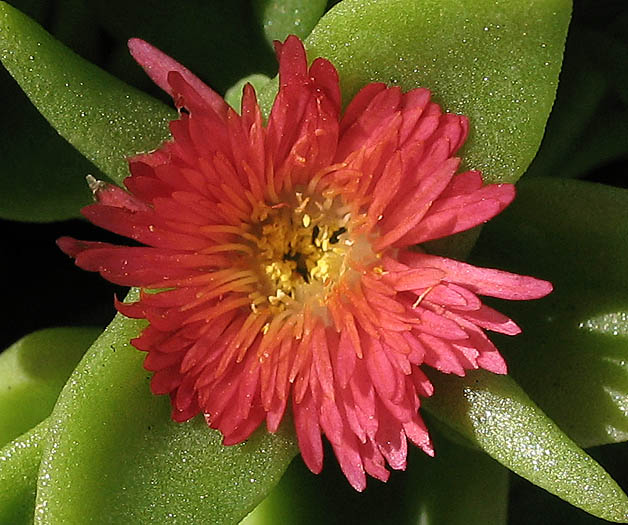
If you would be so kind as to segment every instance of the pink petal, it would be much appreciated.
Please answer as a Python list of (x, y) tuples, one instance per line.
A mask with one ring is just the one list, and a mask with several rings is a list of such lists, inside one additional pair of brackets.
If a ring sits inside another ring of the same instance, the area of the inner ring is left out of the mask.
[(448, 184), (455, 172), (460, 162), (458, 158), (451, 158), (442, 163), (436, 171), (430, 177), (423, 181), (405, 197), (402, 203), (385, 213), (380, 225), (383, 235), (374, 242), (373, 246), (376, 251), (380, 251), (400, 239), (418, 224), (428, 211), (433, 202)]
[(428, 267), (441, 269), (447, 274), (443, 280), (449, 282), (455, 283), (471, 289), (478, 294), (514, 300), (528, 300), (543, 297), (551, 292), (553, 288), (549, 282), (531, 277), (511, 273), (499, 270), (476, 267), (471, 265), (450, 259), (422, 253), (406, 251), (400, 252), (399, 259), (404, 263), (412, 267)]
[(332, 444), (336, 456), (341, 468), (347, 479), (354, 489), (361, 493), (366, 487), (366, 479), (363, 462), (359, 450), (359, 445), (353, 434), (346, 430), (341, 444)]
[(341, 121), (341, 135), (344, 135), (349, 128), (353, 125), (364, 112), (371, 102), (379, 93), (387, 88), (386, 84), (382, 83), (370, 83), (365, 86), (355, 95), (346, 108)]
[(406, 436), (416, 445), (421, 448), (424, 452), (430, 456), (434, 457), (434, 449), (426, 426), (421, 417), (417, 416), (416, 420), (405, 422), (403, 426)]
[(441, 195), (441, 199), (444, 199), (464, 194), (469, 194), (482, 188), (483, 182), (482, 173), (479, 171), (469, 171), (455, 175), (449, 185)]
[(444, 373), (448, 374), (452, 373), (462, 377), (465, 375), (465, 371), (452, 347), (447, 343), (439, 338), (422, 332), (419, 337), (426, 350), (425, 359), (425, 363), (434, 368)]
[(407, 441), (401, 423), (397, 421), (380, 405), (378, 411), (381, 422), (375, 439), (380, 451), (386, 459), (391, 468), (397, 470), (405, 470), (407, 457)]
[(366, 364), (372, 382), (380, 396), (392, 399), (396, 396), (399, 386), (399, 381), (398, 374), (390, 362), (383, 347), (378, 341), (371, 339), (366, 356)]
[[(365, 98), (373, 93), (377, 93), (369, 101), (368, 106), (360, 114), (349, 128), (344, 128), (345, 122), (343, 120), (343, 131), (338, 147), (338, 155), (337, 160), (341, 161), (345, 159), (348, 154), (366, 146), (381, 142), (381, 136), (382, 130), (388, 129), (388, 125), (397, 114), (401, 101), (401, 90), (397, 87), (389, 87), (380, 91), (378, 83), (371, 87), (365, 93)], [(348, 118), (354, 117), (353, 112)], [(364, 102), (359, 99), (358, 104)]]
[(323, 397), (320, 408), (320, 416), (319, 421), (322, 429), (329, 440), (332, 444), (341, 444), (345, 430), (345, 424), (338, 408), (334, 402), (328, 398)]
[(359, 445), (359, 452), (363, 462), (365, 470), (368, 474), (381, 481), (385, 482), (389, 479), (390, 473), (385, 467), (385, 460), (381, 453), (371, 440), (368, 441)]
[(336, 353), (335, 351), (334, 370), (339, 384), (342, 389), (346, 387), (353, 373), (356, 363), (356, 353), (353, 347), (349, 336), (346, 330), (341, 331), (339, 341)]
[(480, 309), (473, 311), (464, 311), (459, 314), (467, 320), (482, 328), (507, 335), (516, 335), (522, 332), (520, 327), (512, 320), (503, 314), (483, 304)]
[(409, 137), (414, 131), (430, 100), (431, 95), (430, 91), (424, 88), (416, 88), (403, 94), (402, 99), (402, 109), (403, 123), (400, 132), (399, 141), (401, 145), (405, 144)]
[(486, 186), (469, 194), (460, 195), (443, 199), (438, 199), (432, 206), (421, 222), (415, 229), (398, 241), (397, 245), (407, 246), (445, 237), (471, 228), (489, 220), (501, 212), (515, 197), (514, 185), (508, 184)]
[(119, 187), (96, 179), (90, 175), (87, 178), (88, 184), (93, 193), (94, 197), (98, 203), (109, 206), (127, 209), (132, 212), (139, 211), (147, 211), (151, 209), (146, 203), (130, 194)]
[(397, 292), (406, 291), (421, 290), (439, 284), (445, 274), (442, 270), (428, 267), (423, 268), (409, 269), (402, 272), (389, 272), (385, 277), (385, 281), (393, 287)]
[(320, 473), (323, 465), (323, 449), (317, 415), (317, 408), (310, 393), (303, 398), (300, 404), (293, 401), (293, 411), (295, 428), (302, 457), (309, 469), (314, 473)]
[(216, 93), (185, 67), (147, 42), (137, 38), (133, 38), (128, 41), (128, 46), (131, 54), (136, 61), (146, 72), (151, 79), (163, 90), (172, 95), (173, 95), (168, 79), (168, 73), (174, 71), (179, 73), (185, 80), (219, 115), (225, 115), (228, 107), (220, 95)]
[(247, 419), (243, 421), (229, 432), (224, 432), (223, 445), (227, 446), (241, 443), (250, 437), (257, 427), (259, 427), (265, 416), (265, 412), (260, 407), (256, 407), (251, 413), (251, 414)]
[(152, 212), (130, 212), (121, 208), (99, 205), (90, 205), (81, 210), (82, 214), (91, 222), (118, 234), (128, 237), (153, 247), (159, 248), (197, 251), (206, 248), (209, 244), (207, 240), (195, 235), (187, 235), (170, 231), (158, 224), (162, 220)]
[(475, 310), (481, 307), (481, 302), (475, 294), (466, 288), (449, 283), (442, 283), (432, 288), (425, 297), (425, 300), (432, 304), (454, 309), (459, 310)]
[(154, 248), (140, 247), (125, 247), (77, 240), (65, 237), (60, 239), (56, 242), (62, 250), (69, 255), (76, 258), (76, 265), (88, 271), (97, 271), (109, 280), (123, 286), (151, 286), (157, 283), (162, 283), (167, 280), (184, 278), (197, 275), (198, 271), (194, 266), (209, 268), (211, 264), (211, 258), (203, 260), (203, 256), (194, 254), (172, 253)]
[(454, 321), (424, 308), (417, 309), (418, 316), (421, 322), (417, 329), (424, 333), (449, 340), (466, 339), (468, 334)]

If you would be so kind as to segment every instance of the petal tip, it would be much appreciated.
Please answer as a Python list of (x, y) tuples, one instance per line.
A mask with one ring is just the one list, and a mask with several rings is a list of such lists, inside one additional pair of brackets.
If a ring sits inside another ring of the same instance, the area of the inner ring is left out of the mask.
[(55, 241), (57, 245), (62, 252), (70, 257), (74, 258), (85, 249), (82, 242), (76, 239), (67, 236), (63, 236)]

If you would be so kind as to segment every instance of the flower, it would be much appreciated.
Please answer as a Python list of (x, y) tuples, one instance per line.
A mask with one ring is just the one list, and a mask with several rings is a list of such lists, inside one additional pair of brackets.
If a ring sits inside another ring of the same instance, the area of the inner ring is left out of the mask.
[(366, 487), (366, 473), (385, 482), (391, 469), (405, 469), (408, 439), (433, 456), (429, 433), (419, 413), (421, 397), (432, 395), (433, 387), (421, 368), (424, 364), (443, 372), (463, 376), (466, 370), (481, 368), (500, 374), (506, 373), (506, 364), (483, 330), (513, 335), (521, 331), (513, 321), (482, 303), (478, 295), (520, 300), (542, 297), (551, 291), (550, 282), (470, 265), (427, 253), (420, 245), (473, 227), (495, 216), (515, 198), (511, 184), (485, 185), (477, 170), (456, 174), (461, 160), (454, 156), (466, 139), (469, 121), (463, 116), (443, 113), (423, 87), (403, 93), (400, 88), (374, 82), (361, 89), (342, 114), (338, 75), (332, 63), (319, 57), (308, 66), (303, 44), (294, 36), (276, 45), (281, 84), (266, 126), (251, 85), (244, 88), (240, 115), (182, 65), (141, 40), (130, 40), (131, 53), (153, 80), (173, 97), (181, 117), (170, 124), (173, 138), (156, 151), (130, 159), (126, 189), (89, 179), (97, 202), (82, 210), (92, 223), (146, 245), (130, 247), (62, 238), (57, 243), (83, 269), (99, 272), (111, 282), (142, 288), (138, 302), (115, 304), (125, 316), (148, 319), (149, 326), (131, 343), (147, 354), (144, 367), (154, 372), (150, 385), (154, 394), (170, 394), (173, 420), (185, 421), (203, 412), (209, 426), (222, 431), (225, 445), (240, 443), (265, 421), (268, 431), (276, 432), (287, 408), (291, 409), (302, 457), (312, 472), (321, 472), (323, 460), (322, 433), (328, 439), (348, 480), (359, 491)]

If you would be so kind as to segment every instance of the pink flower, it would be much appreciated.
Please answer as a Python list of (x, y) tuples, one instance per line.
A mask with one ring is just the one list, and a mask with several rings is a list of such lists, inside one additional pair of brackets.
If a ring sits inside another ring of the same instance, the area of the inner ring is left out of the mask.
[(132, 344), (147, 354), (144, 367), (154, 372), (150, 388), (156, 394), (170, 394), (173, 420), (185, 421), (203, 412), (208, 424), (222, 432), (226, 446), (244, 441), (265, 421), (268, 431), (276, 432), (287, 408), (292, 411), (302, 457), (313, 473), (321, 472), (323, 462), (322, 433), (328, 438), (349, 482), (359, 491), (366, 487), (366, 473), (383, 481), (390, 476), (386, 468), (405, 469), (408, 439), (433, 456), (429, 434), (419, 412), (421, 398), (434, 391), (421, 366), (463, 376), (469, 368), (506, 374), (506, 364), (483, 330), (513, 335), (521, 331), (513, 321), (482, 303), (478, 295), (520, 300), (542, 297), (552, 290), (549, 282), (466, 264), (427, 253), (419, 245), (474, 227), (500, 213), (514, 198), (514, 186), (505, 184), (483, 186), (479, 171), (456, 174), (461, 160), (454, 156), (467, 137), (468, 121), (464, 116), (443, 113), (424, 88), (404, 92), (377, 82), (365, 86), (342, 112), (337, 72), (330, 62), (319, 57), (308, 67), (303, 45), (295, 36), (276, 46), (280, 69), (280, 89), (266, 125), (263, 121), (252, 86), (245, 87), (240, 115), (184, 67), (143, 41), (130, 40), (131, 53), (158, 85), (172, 95), (181, 117), (170, 125), (173, 138), (157, 151), (131, 159), (125, 190), (91, 180), (97, 202), (82, 211), (92, 223), (143, 243), (146, 247), (128, 247), (62, 238), (58, 245), (83, 269), (100, 272), (108, 281), (142, 288), (139, 302), (115, 305), (128, 317), (147, 319), (150, 324)]

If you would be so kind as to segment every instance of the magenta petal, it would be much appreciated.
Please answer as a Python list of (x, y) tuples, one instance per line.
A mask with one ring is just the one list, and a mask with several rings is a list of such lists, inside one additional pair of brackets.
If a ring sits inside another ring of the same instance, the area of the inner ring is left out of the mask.
[(471, 289), (477, 294), (513, 300), (525, 300), (541, 298), (550, 293), (553, 288), (549, 282), (531, 277), (511, 273), (499, 270), (477, 267), (454, 260), (422, 253), (412, 252), (405, 250), (399, 254), (399, 260), (412, 267), (421, 267), (426, 266), (443, 270), (447, 274), (443, 281), (451, 282)]
[(408, 439), (433, 456), (434, 450), (419, 411), (422, 399), (435, 392), (422, 366), (463, 376), (468, 369), (482, 368), (502, 375), (507, 366), (485, 330), (515, 335), (520, 328), (506, 316), (482, 304), (478, 294), (514, 299), (540, 298), (552, 289), (548, 282), (425, 254), (420, 247), (403, 247), (454, 234), (488, 220), (507, 206), (515, 195), (512, 185), (484, 185), (480, 171), (456, 174), (461, 160), (453, 156), (468, 136), (468, 118), (443, 111), (425, 87), (404, 93), (401, 87), (370, 83), (358, 93), (341, 117), (342, 105), (338, 74), (332, 63), (320, 56), (309, 63), (302, 41), (293, 36), (275, 45), (279, 62), (279, 90), (266, 124), (252, 86), (244, 88), (240, 115), (182, 65), (140, 39), (129, 40), (130, 52), (152, 79), (171, 95), (180, 114), (170, 125), (172, 138), (156, 150), (128, 160), (131, 174), (124, 182), (128, 191), (87, 178), (97, 202), (82, 210), (90, 222), (144, 244), (127, 247), (62, 238), (57, 243), (83, 269), (99, 272), (110, 281), (142, 288), (136, 303), (114, 302), (120, 314), (147, 321), (148, 325), (131, 343), (146, 354), (145, 367), (154, 372), (151, 387), (155, 394), (169, 394), (174, 421), (181, 422), (203, 413), (208, 424), (223, 433), (225, 446), (243, 441), (265, 421), (269, 432), (277, 431), (289, 405), (304, 463), (317, 474), (323, 467), (323, 435), (328, 439), (349, 482), (359, 491), (366, 487), (366, 474), (387, 481), (390, 469), (405, 469)]
[(309, 393), (300, 403), (296, 403), (293, 398), (293, 411), (295, 424), (295, 428), (303, 460), (311, 471), (315, 473), (320, 473), (323, 465), (323, 450), (319, 424), (317, 414), (317, 408), (311, 395)]
[(180, 73), (183, 77), (218, 114), (224, 115), (228, 107), (220, 95), (215, 92), (184, 66), (155, 47), (141, 39), (133, 38), (128, 41), (128, 46), (132, 56), (154, 82), (163, 90), (172, 95), (172, 91), (168, 81), (168, 73), (175, 71)]
[(407, 291), (424, 289), (438, 284), (446, 274), (440, 269), (425, 267), (412, 269), (401, 272), (390, 272), (386, 277), (386, 282), (390, 283), (393, 288), (397, 291)]
[(453, 176), (460, 162), (459, 158), (450, 158), (440, 165), (430, 178), (423, 181), (403, 199), (399, 206), (389, 206), (390, 210), (385, 213), (381, 225), (383, 235), (374, 242), (374, 249), (382, 250), (397, 241), (418, 225), (430, 208), (434, 201), (447, 185)]
[(510, 184), (486, 186), (471, 193), (453, 196), (445, 199), (440, 199), (435, 202), (419, 225), (398, 241), (396, 245), (407, 246), (445, 237), (471, 228), (486, 222), (498, 214), (511, 203), (515, 196), (514, 186)]
[(359, 444), (355, 437), (349, 430), (345, 430), (345, 434), (343, 438), (343, 442), (339, 445), (332, 444), (332, 446), (341, 468), (347, 479), (354, 489), (361, 493), (366, 487), (366, 480), (365, 471), (362, 458), (359, 452)]
[(482, 328), (507, 335), (518, 335), (521, 331), (520, 327), (512, 320), (503, 314), (483, 304), (478, 310), (460, 312), (459, 314), (467, 320)]

